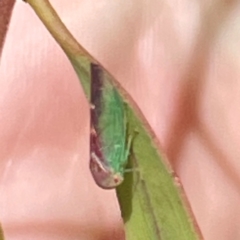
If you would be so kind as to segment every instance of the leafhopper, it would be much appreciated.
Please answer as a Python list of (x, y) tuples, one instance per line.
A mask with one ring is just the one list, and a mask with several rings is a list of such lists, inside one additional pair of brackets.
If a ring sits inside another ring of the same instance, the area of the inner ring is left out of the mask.
[(119, 94), (109, 80), (107, 75), (99, 65), (95, 64), (91, 64), (91, 125), (90, 148), (90, 170), (97, 185), (104, 189), (111, 189), (116, 187), (123, 182), (124, 178), (125, 167), (128, 161), (129, 151), (131, 143), (131, 138), (127, 136), (127, 123), (125, 105)]

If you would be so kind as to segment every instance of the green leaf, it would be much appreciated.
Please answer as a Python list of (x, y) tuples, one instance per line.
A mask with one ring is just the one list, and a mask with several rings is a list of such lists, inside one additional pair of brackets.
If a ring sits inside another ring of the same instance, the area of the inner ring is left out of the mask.
[[(126, 173), (124, 183), (116, 189), (126, 230), (126, 238), (129, 240), (163, 239), (161, 240), (193, 240), (202, 239), (201, 235), (185, 197), (179, 181), (174, 173), (155, 136), (151, 130), (145, 119), (132, 99), (113, 77), (103, 69), (106, 74), (105, 80), (117, 88), (121, 96), (126, 103), (128, 126), (128, 133), (135, 136), (133, 142), (130, 159), (128, 167), (134, 170), (130, 173)], [(63, 24), (47, 0), (28, 0), (29, 3), (65, 52), (69, 58), (78, 76), (88, 100), (90, 96), (90, 85), (91, 79), (90, 66), (91, 62), (99, 64), (84, 48), (80, 46)]]
[(155, 138), (144, 121), (140, 113), (135, 111), (128, 105), (129, 114), (128, 117), (130, 131), (138, 131), (133, 143), (131, 159), (128, 168), (133, 168), (133, 172), (125, 174), (126, 180), (118, 187), (117, 192), (126, 229), (127, 239), (136, 240), (154, 239), (175, 240), (184, 240), (201, 239), (198, 229), (194, 221), (194, 219), (183, 195), (183, 191), (178, 180), (162, 152), (160, 152), (158, 142), (154, 140)]

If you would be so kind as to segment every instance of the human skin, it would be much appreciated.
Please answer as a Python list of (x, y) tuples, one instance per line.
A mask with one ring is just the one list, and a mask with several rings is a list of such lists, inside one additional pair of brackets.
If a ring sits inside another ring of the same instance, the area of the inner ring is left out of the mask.
[[(236, 1), (166, 1), (154, 0), (147, 2), (143, 0), (122, 1), (92, 0), (51, 0), (62, 19), (81, 44), (111, 72), (135, 100), (158, 137), (181, 181), (205, 240), (235, 240), (240, 238), (240, 234), (238, 224), (240, 220), (240, 166), (239, 162), (240, 122), (239, 102), (240, 98), (240, 63), (239, 59), (240, 21), (240, 4)], [(66, 57), (29, 6), (19, 0), (15, 7), (2, 55), (0, 71), (0, 129), (0, 216), (7, 240), (27, 239), (87, 239), (122, 239), (123, 233), (119, 209), (115, 192), (100, 189), (94, 182), (89, 170), (89, 107), (75, 74)]]

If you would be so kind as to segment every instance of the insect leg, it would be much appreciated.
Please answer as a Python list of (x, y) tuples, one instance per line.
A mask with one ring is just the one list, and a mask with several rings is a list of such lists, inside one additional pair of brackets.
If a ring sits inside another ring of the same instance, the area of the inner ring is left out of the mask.
[(128, 159), (130, 152), (132, 144), (133, 136), (131, 135), (129, 136), (128, 137), (127, 142), (127, 146), (125, 154), (125, 159)]

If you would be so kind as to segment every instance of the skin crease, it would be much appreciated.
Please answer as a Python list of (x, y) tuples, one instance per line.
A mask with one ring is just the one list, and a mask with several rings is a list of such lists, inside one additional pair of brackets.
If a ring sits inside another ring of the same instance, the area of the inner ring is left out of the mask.
[[(240, 166), (239, 161), (240, 123), (239, 105), (240, 73), (239, 48), (240, 32), (239, 28), (240, 4), (236, 1), (170, 1), (151, 0), (114, 1), (100, 0), (51, 0), (65, 23), (77, 38), (121, 83), (137, 103), (154, 130), (181, 180), (188, 198), (205, 239), (210, 240), (235, 240), (240, 238), (238, 223), (240, 219)], [(89, 152), (89, 112), (87, 102), (74, 72), (65, 56), (27, 4), (20, 1), (16, 3), (2, 56), (0, 72), (0, 127), (0, 215), (7, 240), (50, 239), (123, 239), (123, 234), (120, 213), (114, 191), (105, 191), (96, 186), (91, 176), (88, 166)]]

